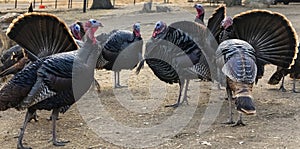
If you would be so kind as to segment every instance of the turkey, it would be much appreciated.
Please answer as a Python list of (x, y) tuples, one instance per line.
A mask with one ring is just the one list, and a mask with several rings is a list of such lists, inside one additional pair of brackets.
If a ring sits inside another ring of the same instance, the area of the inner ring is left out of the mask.
[[(219, 43), (219, 35), (222, 30), (221, 31), (220, 25), (223, 20), (225, 16), (225, 6), (222, 5), (215, 9), (212, 15), (208, 20), (207, 27), (215, 37), (218, 43)], [(204, 20), (203, 22), (204, 16), (204, 11), (205, 13), (204, 7), (200, 4), (195, 4), (194, 7), (197, 11), (197, 15), (195, 19), (195, 22), (199, 23), (203, 25), (205, 25)]]
[(78, 40), (82, 40), (82, 38), (85, 34), (85, 32), (84, 27), (82, 22), (78, 21), (77, 21), (73, 23), (69, 26), (69, 27), (73, 36), (74, 36), (74, 38)]
[[(254, 48), (248, 43), (242, 40), (234, 39), (228, 39), (220, 44), (216, 52), (217, 61), (217, 65), (220, 66), (222, 71), (226, 77), (226, 90), (230, 101), (235, 97), (237, 109), (240, 112), (250, 115), (256, 113), (255, 107), (253, 102), (252, 91), (253, 84), (256, 78), (257, 70), (255, 52)], [(240, 118), (236, 125), (244, 125)], [(234, 122), (230, 119), (229, 123), (231, 124)]]
[[(293, 78), (293, 86), (292, 90), (294, 93), (298, 93), (298, 91), (296, 91), (296, 79), (299, 79), (300, 69), (300, 60), (299, 62), (300, 57), (300, 53), (298, 52), (297, 57), (294, 64), (289, 69), (280, 67), (277, 67), (277, 68), (276, 72), (272, 75), (268, 82), (268, 84), (275, 85), (279, 83), (282, 78), (282, 81), (279, 90), (285, 92), (286, 90), (284, 86), (284, 77), (289, 74), (290, 74), (290, 77)], [(299, 45), (298, 47), (298, 51), (299, 51), (300, 47)]]
[[(133, 31), (121, 30), (113, 30), (111, 33), (107, 34), (103, 34), (100, 36), (95, 37), (98, 39), (100, 45), (105, 45), (102, 47), (104, 47), (101, 54), (98, 59), (96, 68), (99, 69), (103, 69), (110, 70), (114, 71), (114, 81), (115, 79), (114, 87), (117, 88), (123, 87), (120, 84), (120, 71), (123, 69), (133, 69), (138, 63), (142, 58), (142, 54), (143, 42), (140, 32), (140, 24), (136, 22), (133, 26)], [(109, 36), (107, 40), (106, 41), (105, 40), (107, 36)], [(104, 43), (100, 43), (104, 41), (105, 41)]]
[[(253, 102), (252, 90), (253, 84), (253, 78), (255, 83), (257, 83), (258, 79), (262, 77), (264, 72), (264, 66), (267, 64), (273, 64), (285, 68), (289, 68), (294, 62), (295, 56), (298, 51), (297, 47), (298, 43), (296, 33), (289, 20), (288, 20), (281, 14), (264, 10), (252, 10), (236, 15), (234, 18), (226, 17), (222, 25), (224, 28), (233, 27), (229, 30), (224, 29), (222, 34), (223, 36), (222, 41), (217, 51), (219, 72), (223, 72), (224, 76), (219, 78), (219, 82), (226, 86), (229, 103), (229, 109), (230, 117), (228, 123), (233, 123), (232, 118), (231, 100), (235, 98), (235, 102), (238, 112), (250, 115), (255, 113), (255, 108)], [(241, 119), (242, 115), (240, 113), (240, 118), (236, 124), (244, 125)]]
[(199, 23), (204, 25), (204, 19), (205, 11), (202, 5), (200, 4), (195, 4), (194, 6), (195, 10), (196, 8), (197, 14), (195, 18), (195, 22)]
[(64, 23), (54, 15), (43, 13), (28, 13), (18, 17), (10, 26), (7, 32), (8, 37), (16, 42), (29, 53), (37, 59), (30, 63), (13, 77), (10, 81), (3, 86), (0, 91), (0, 110), (3, 111), (12, 108), (19, 110), (28, 109), (25, 118), (18, 140), (17, 148), (23, 149), (24, 147), (22, 142), (26, 126), (29, 120), (37, 110), (52, 110), (52, 120), (53, 124), (52, 139), (52, 143), (57, 146), (61, 146), (68, 142), (58, 142), (56, 135), (56, 122), (59, 112), (66, 112), (67, 108), (76, 102), (89, 88), (94, 79), (93, 76), (97, 58), (101, 51), (96, 43), (94, 33), (101, 24), (97, 21), (93, 20), (88, 21), (89, 28), (86, 33), (86, 41), (83, 47), (79, 49), (74, 39)]
[[(163, 21), (158, 21), (155, 26), (151, 39), (146, 43), (146, 49), (143, 61), (139, 65), (137, 69), (137, 74), (140, 71), (145, 61), (151, 69), (156, 76), (161, 80), (167, 83), (171, 84), (175, 83), (179, 83), (179, 95), (176, 103), (171, 105), (166, 105), (166, 107), (177, 107), (180, 105), (181, 95), (185, 84), (185, 88), (183, 98), (183, 102), (187, 100), (187, 91), (190, 79), (211, 80), (211, 76), (208, 63), (202, 51), (189, 35), (180, 29), (188, 30), (193, 27), (200, 29), (203, 36), (199, 37), (204, 37), (206, 27), (200, 24), (186, 21), (174, 23), (168, 26)], [(203, 42), (206, 38), (202, 38)]]

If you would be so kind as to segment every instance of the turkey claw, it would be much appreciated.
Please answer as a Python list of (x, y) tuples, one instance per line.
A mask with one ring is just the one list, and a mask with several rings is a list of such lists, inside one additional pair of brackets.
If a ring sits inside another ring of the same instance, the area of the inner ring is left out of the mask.
[(246, 124), (245, 124), (240, 120), (239, 120), (235, 123), (237, 124), (232, 125), (232, 127), (241, 126), (246, 126)]

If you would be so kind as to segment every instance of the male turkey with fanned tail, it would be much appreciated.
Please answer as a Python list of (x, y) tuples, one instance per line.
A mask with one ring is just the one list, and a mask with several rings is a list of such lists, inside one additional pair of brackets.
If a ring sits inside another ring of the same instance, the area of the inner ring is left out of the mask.
[[(252, 10), (236, 15), (234, 18), (226, 17), (222, 24), (224, 29), (220, 36), (220, 41), (222, 42), (219, 47), (217, 52), (218, 60), (218, 66), (225, 76), (218, 79), (226, 88), (229, 101), (229, 108), (230, 117), (228, 123), (233, 123), (232, 116), (231, 102), (234, 98), (238, 112), (250, 115), (254, 114), (256, 110), (254, 105), (252, 92), (253, 82), (257, 82), (264, 74), (264, 66), (267, 64), (273, 64), (285, 68), (289, 68), (294, 62), (295, 56), (298, 51), (297, 47), (298, 43), (296, 33), (289, 20), (282, 15), (281, 14), (264, 10)], [(240, 115), (237, 125), (243, 125)], [(225, 82), (221, 80), (227, 80)]]
[[(89, 27), (86, 33), (86, 40), (82, 48), (79, 49), (65, 23), (53, 15), (44, 13), (29, 13), (21, 16), (14, 20), (7, 32), (7, 35), (21, 46), (28, 51), (30, 57), (37, 58), (14, 76), (0, 91), (0, 110), (3, 111), (13, 107), (19, 110), (28, 109), (25, 118), (18, 140), (17, 148), (25, 148), (22, 142), (25, 130), (29, 119), (32, 117), (36, 110), (52, 110), (52, 143), (57, 146), (61, 146), (69, 141), (58, 141), (56, 135), (56, 122), (59, 112), (64, 112), (82, 96), (89, 88), (94, 79), (94, 70), (97, 59), (101, 51), (99, 50), (94, 37), (94, 33), (101, 24), (97, 21), (88, 21)], [(30, 41), (26, 39), (31, 39)]]

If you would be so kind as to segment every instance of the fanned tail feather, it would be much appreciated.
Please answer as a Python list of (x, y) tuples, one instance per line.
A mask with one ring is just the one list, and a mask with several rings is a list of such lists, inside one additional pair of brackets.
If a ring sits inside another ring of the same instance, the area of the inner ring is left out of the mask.
[(69, 30), (67, 25), (57, 17), (53, 15), (45, 13), (40, 13), (33, 12), (29, 13), (26, 13), (13, 20), (7, 31), (7, 36), (16, 42), (25, 49), (34, 55), (38, 57), (43, 57), (57, 53), (71, 51), (78, 49), (78, 47), (76, 43)]
[(244, 40), (251, 44), (256, 51), (257, 65), (272, 64), (285, 68), (289, 68), (293, 64), (296, 57), (298, 51), (297, 47), (298, 43), (297, 35), (289, 20), (284, 16), (278, 13), (273, 12), (265, 10), (252, 10), (240, 14), (234, 17), (233, 22), (234, 32), (238, 39)]
[(221, 24), (221, 23), (225, 17), (226, 13), (226, 11), (225, 6), (221, 5), (223, 6), (218, 7), (214, 12), (210, 18), (208, 20), (207, 28), (209, 29), (219, 44), (219, 35), (221, 31), (222, 31), (220, 26)]

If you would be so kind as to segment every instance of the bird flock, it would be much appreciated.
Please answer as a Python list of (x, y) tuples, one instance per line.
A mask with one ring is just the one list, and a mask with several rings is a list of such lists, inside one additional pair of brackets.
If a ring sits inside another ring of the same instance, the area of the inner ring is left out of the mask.
[[(56, 146), (62, 146), (70, 141), (58, 141), (56, 134), (56, 123), (59, 113), (64, 113), (89, 90), (92, 83), (96, 84), (98, 90), (100, 90), (100, 85), (94, 77), (94, 69), (106, 69), (114, 72), (114, 88), (124, 87), (120, 85), (120, 70), (136, 68), (137, 75), (146, 63), (158, 79), (169, 84), (179, 83), (179, 92), (177, 102), (171, 105), (164, 106), (177, 108), (184, 102), (188, 102), (188, 89), (190, 80), (197, 80), (215, 82), (225, 87), (229, 104), (229, 119), (226, 123), (234, 126), (245, 125), (242, 120), (242, 114), (249, 115), (255, 114), (256, 110), (252, 93), (253, 88), (264, 73), (264, 65), (271, 64), (277, 66), (277, 70), (269, 80), (268, 84), (278, 84), (288, 73), (295, 79), (299, 77), (298, 44), (297, 35), (289, 20), (282, 14), (265, 10), (251, 10), (232, 16), (226, 16), (226, 6), (219, 6), (205, 24), (203, 19), (206, 9), (200, 4), (194, 4), (197, 14), (194, 21), (183, 21), (167, 24), (160, 19), (155, 24), (151, 38), (145, 43), (146, 51), (142, 52), (144, 42), (140, 30), (141, 24), (137, 22), (132, 26), (132, 30), (115, 29), (108, 33), (95, 34), (98, 28), (104, 27), (99, 20), (91, 19), (85, 22), (76, 21), (69, 26), (53, 14), (33, 12), (32, 6), (30, 6), (28, 12), (21, 15), (12, 22), (7, 30), (7, 36), (18, 44), (3, 52), (1, 56), (0, 77), (4, 77), (13, 73), (12, 78), (3, 85), (0, 91), (0, 110), (4, 111), (11, 108), (19, 110), (27, 110), (26, 116), (18, 138), (17, 148), (23, 149), (23, 137), (28, 122), (32, 119), (37, 120), (37, 110), (53, 110), (50, 118), (52, 122), (52, 143)], [(239, 119), (235, 123), (232, 117), (232, 102), (234, 102), (236, 110), (240, 113)], [(285, 91), (282, 80), (281, 90)], [(297, 92), (294, 84), (293, 91)]]

